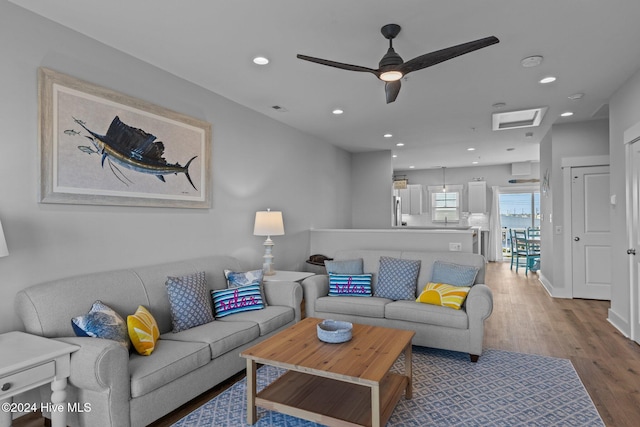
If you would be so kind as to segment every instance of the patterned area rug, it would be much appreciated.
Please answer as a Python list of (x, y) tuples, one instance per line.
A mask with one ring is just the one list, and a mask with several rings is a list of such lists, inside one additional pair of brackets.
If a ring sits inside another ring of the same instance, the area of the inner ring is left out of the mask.
[[(402, 427), (443, 426), (545, 426), (604, 426), (598, 412), (569, 360), (497, 350), (486, 350), (477, 363), (471, 363), (467, 354), (414, 346), (413, 353), (414, 396), (410, 401), (401, 398), (387, 426)], [(246, 413), (245, 380), (243, 379), (172, 426), (177, 427), (229, 427), (246, 426)], [(289, 416), (258, 408), (258, 422), (254, 425), (258, 427), (274, 426), (283, 427), (313, 427), (321, 425)], [(263, 365), (258, 371), (258, 391), (285, 372), (278, 368)], [(395, 366), (401, 372), (403, 365), (402, 356)]]

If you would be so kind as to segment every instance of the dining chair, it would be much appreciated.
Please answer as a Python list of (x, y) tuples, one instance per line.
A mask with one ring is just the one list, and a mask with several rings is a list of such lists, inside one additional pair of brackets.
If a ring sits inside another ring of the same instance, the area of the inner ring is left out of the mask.
[[(528, 271), (533, 270), (533, 266), (540, 257), (540, 248), (539, 229), (532, 228), (527, 230), (514, 230), (514, 235), (516, 242), (518, 257), (516, 263), (516, 272), (518, 272), (520, 266), (524, 265), (525, 269), (525, 275), (528, 275)], [(520, 258), (524, 258), (524, 264), (520, 263)]]
[(511, 267), (515, 264), (516, 268), (516, 272), (518, 272), (520, 266), (526, 266), (527, 255), (526, 248), (526, 244), (527, 238), (525, 229), (511, 229), (512, 254), (512, 258)]

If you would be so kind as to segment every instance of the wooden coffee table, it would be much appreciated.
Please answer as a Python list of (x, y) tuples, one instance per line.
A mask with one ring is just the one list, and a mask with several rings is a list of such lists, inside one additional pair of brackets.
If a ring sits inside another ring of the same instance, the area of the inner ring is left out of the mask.
[[(353, 325), (353, 337), (350, 341), (339, 344), (324, 343), (317, 338), (316, 325), (323, 319), (307, 318), (295, 325), (243, 351), (240, 355), (247, 359), (247, 423), (254, 424), (257, 420), (257, 406), (276, 411), (330, 426), (370, 426), (379, 427), (385, 425), (402, 395), (409, 400), (412, 396), (412, 351), (411, 342), (414, 332), (402, 330), (357, 324)], [(257, 395), (256, 391), (256, 363), (284, 368), (289, 370)], [(405, 374), (388, 372), (403, 351), (405, 356)]]

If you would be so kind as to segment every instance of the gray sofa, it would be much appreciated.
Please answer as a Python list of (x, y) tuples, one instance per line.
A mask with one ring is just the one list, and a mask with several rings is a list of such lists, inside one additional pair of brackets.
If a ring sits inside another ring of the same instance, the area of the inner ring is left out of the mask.
[[(112, 427), (144, 426), (165, 415), (246, 367), (246, 361), (238, 356), (242, 350), (299, 321), (302, 290), (298, 282), (264, 282), (264, 291), (268, 306), (261, 310), (234, 314), (182, 332), (173, 333), (168, 299), (165, 284), (167, 276), (183, 276), (204, 270), (208, 288), (213, 289), (227, 288), (223, 269), (242, 271), (238, 261), (229, 256), (212, 256), (178, 262), (92, 274), (53, 281), (33, 286), (19, 292), (15, 301), (15, 308), (27, 332), (79, 345), (81, 349), (72, 354), (67, 402), (91, 403), (91, 412), (68, 413), (67, 422), (69, 426)], [(75, 316), (85, 314), (96, 300), (100, 300), (115, 310), (124, 318), (140, 305), (147, 307), (156, 319), (161, 335), (151, 356), (140, 356), (134, 351), (130, 354), (123, 346), (112, 340), (75, 336), (69, 319)]]
[(490, 288), (484, 284), (485, 274), (485, 260), (483, 256), (471, 253), (453, 252), (423, 252), (376, 250), (351, 250), (336, 252), (334, 260), (363, 259), (364, 273), (373, 273), (372, 286), (375, 291), (380, 256), (417, 260), (422, 261), (416, 286), (416, 297), (430, 280), (434, 262), (438, 260), (451, 263), (474, 266), (479, 268), (478, 274), (463, 306), (460, 310), (406, 300), (395, 301), (381, 297), (343, 296), (329, 296), (329, 281), (327, 275), (318, 275), (305, 279), (302, 283), (304, 294), (306, 316), (368, 324), (415, 331), (413, 344), (423, 346), (469, 353), (472, 362), (477, 361), (483, 350), (484, 322), (492, 313), (493, 297)]

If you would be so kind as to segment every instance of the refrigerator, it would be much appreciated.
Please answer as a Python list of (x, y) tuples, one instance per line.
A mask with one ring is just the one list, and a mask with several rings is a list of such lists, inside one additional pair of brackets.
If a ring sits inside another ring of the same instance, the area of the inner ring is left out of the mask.
[(402, 226), (402, 201), (400, 196), (393, 196), (392, 201), (392, 226)]

